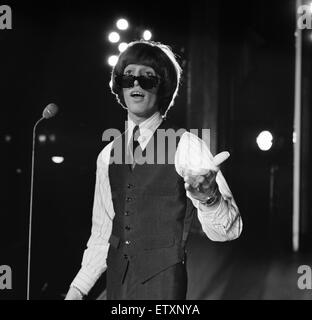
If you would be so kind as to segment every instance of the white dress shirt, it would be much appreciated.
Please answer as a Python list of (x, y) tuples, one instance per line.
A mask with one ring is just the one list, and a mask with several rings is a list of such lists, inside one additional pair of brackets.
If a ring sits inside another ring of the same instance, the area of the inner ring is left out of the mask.
[[(94, 198), (91, 235), (88, 241), (86, 250), (84, 251), (81, 268), (70, 285), (79, 289), (82, 293), (87, 294), (107, 267), (106, 261), (109, 248), (109, 240), (112, 230), (113, 221), (115, 214), (113, 206), (110, 183), (108, 174), (111, 149), (113, 144), (113, 140), (101, 151), (97, 159), (96, 180)], [(236, 239), (240, 234), (242, 230), (242, 222), (239, 211), (232, 194), (226, 181), (221, 172), (222, 171), (218, 171), (216, 179), (221, 195), (221, 200), (217, 204), (210, 206), (203, 205), (197, 200), (192, 198), (188, 192), (185, 193), (191, 200), (193, 204), (197, 209), (198, 217), (204, 232), (208, 238), (214, 241), (226, 241)], [(138, 140), (143, 151), (150, 139), (163, 120), (159, 112), (155, 112), (150, 118), (139, 124), (140, 132), (140, 136)], [(128, 144), (129, 144), (135, 123), (128, 117)], [(175, 166), (179, 174), (179, 157), (175, 157)], [(177, 151), (181, 152), (182, 144), (178, 146)], [(213, 158), (209, 150), (209, 159)], [(180, 141), (181, 142), (183, 134)]]

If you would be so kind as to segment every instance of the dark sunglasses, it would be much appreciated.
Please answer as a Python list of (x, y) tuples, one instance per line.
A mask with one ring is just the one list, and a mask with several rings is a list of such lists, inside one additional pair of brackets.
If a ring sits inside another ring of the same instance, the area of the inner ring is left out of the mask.
[(157, 76), (146, 76), (140, 75), (142, 76), (126, 75), (117, 75), (115, 79), (117, 84), (121, 87), (124, 88), (130, 88), (134, 87), (134, 84), (135, 80), (138, 80), (140, 87), (145, 90), (151, 89), (155, 87), (159, 84), (160, 80)]

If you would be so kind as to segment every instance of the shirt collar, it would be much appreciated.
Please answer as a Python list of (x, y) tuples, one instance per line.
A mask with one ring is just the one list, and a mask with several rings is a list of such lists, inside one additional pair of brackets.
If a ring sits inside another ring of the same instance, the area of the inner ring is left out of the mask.
[[(140, 135), (138, 139), (138, 143), (139, 142), (142, 149), (144, 150), (151, 137), (152, 137), (155, 131), (159, 126), (163, 120), (163, 119), (159, 111), (157, 111), (151, 116), (150, 117), (139, 124)], [(133, 121), (128, 115), (127, 127), (128, 137), (128, 144), (129, 144), (132, 134), (133, 130), (136, 125)]]

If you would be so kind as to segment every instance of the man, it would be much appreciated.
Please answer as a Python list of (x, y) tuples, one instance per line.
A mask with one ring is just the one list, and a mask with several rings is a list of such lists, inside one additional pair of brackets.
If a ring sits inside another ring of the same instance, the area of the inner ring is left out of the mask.
[[(185, 247), (194, 212), (197, 212), (199, 220), (206, 235), (213, 241), (225, 241), (237, 238), (242, 231), (242, 223), (239, 212), (230, 190), (218, 167), (229, 155), (224, 152), (213, 158), (204, 141), (187, 132), (183, 133), (177, 140), (176, 148), (165, 146), (153, 142), (161, 131), (172, 130), (177, 133), (178, 128), (165, 119), (168, 111), (173, 104), (178, 91), (181, 69), (172, 52), (167, 46), (149, 41), (137, 41), (129, 44), (128, 48), (120, 55), (117, 63), (113, 70), (110, 85), (119, 102), (127, 111), (128, 119), (126, 132), (107, 145), (99, 155), (97, 162), (97, 170), (91, 235), (84, 254), (81, 268), (71, 285), (66, 297), (69, 301), (81, 299), (87, 294), (102, 273), (107, 269), (107, 299), (186, 299), (187, 279), (185, 260)], [(166, 162), (158, 163), (158, 155), (163, 153)], [(150, 161), (140, 161), (147, 152)], [(120, 155), (120, 150), (127, 150)], [(194, 163), (195, 158), (201, 160)]]

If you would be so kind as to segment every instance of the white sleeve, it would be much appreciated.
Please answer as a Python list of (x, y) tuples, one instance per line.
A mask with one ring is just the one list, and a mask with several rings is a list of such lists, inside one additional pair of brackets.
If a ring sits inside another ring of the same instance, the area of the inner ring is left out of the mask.
[[(220, 170), (217, 173), (216, 180), (221, 196), (220, 201), (214, 205), (210, 206), (203, 205), (197, 200), (191, 197), (190, 193), (187, 190), (186, 194), (191, 200), (193, 204), (197, 209), (198, 217), (204, 232), (212, 241), (223, 241), (232, 240), (238, 238), (242, 230), (242, 220), (237, 206), (231, 191), (225, 179)], [(179, 142), (175, 157), (175, 165), (177, 173), (183, 177), (188, 174), (200, 175), (208, 173), (211, 170), (219, 170), (213, 163), (213, 157), (207, 145), (204, 141), (193, 134), (186, 131), (182, 136)]]
[(108, 174), (108, 168), (110, 152), (112, 144), (108, 144), (99, 155), (97, 159), (96, 182), (95, 187), (93, 208), (92, 217), (92, 224), (91, 235), (88, 241), (87, 246), (84, 252), (82, 261), (81, 268), (71, 284), (71, 286), (76, 286), (83, 294), (88, 294), (90, 290), (107, 267), (106, 260), (108, 252), (109, 246), (108, 240), (112, 231), (112, 224), (114, 216), (114, 211), (112, 205), (111, 192)]

